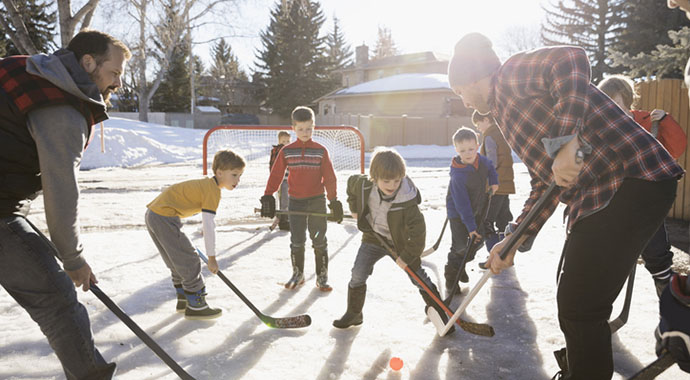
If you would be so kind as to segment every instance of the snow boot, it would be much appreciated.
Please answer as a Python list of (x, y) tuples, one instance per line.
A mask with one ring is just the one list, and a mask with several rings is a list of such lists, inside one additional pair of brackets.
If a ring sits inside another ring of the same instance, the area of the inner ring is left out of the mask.
[(176, 308), (176, 312), (184, 312), (186, 308), (187, 304), (187, 299), (185, 295), (185, 293), (182, 287), (182, 285), (178, 284), (174, 285), (176, 291), (177, 301)]
[(290, 230), (290, 226), (288, 218), (288, 215), (283, 214), (279, 216), (278, 228), (283, 231), (288, 231)]
[(347, 310), (341, 318), (333, 321), (333, 326), (337, 328), (343, 329), (348, 327), (361, 325), (363, 322), (363, 315), (362, 311), (366, 293), (366, 284), (365, 284), (355, 288), (348, 287), (348, 299)]
[[(424, 311), (426, 316), (429, 306), (435, 309), (439, 315), (445, 325), (449, 320), (448, 316), (441, 306), (425, 291), (420, 289), (419, 291), (426, 305)], [(433, 283), (426, 283), (428, 287), (437, 299), (441, 300), (441, 298), (436, 287)], [(455, 326), (451, 326), (446, 335), (453, 333), (455, 330)]]
[(185, 295), (187, 300), (187, 305), (185, 311), (185, 318), (194, 320), (201, 319), (211, 319), (219, 317), (222, 313), (221, 309), (210, 308), (205, 299), (206, 294), (205, 287), (196, 292), (191, 292), (185, 291)]
[(116, 369), (116, 363), (107, 363), (107, 364), (95, 370), (88, 373), (85, 377), (81, 379), (85, 380), (108, 380), (112, 379), (115, 373)]
[(324, 292), (328, 292), (332, 291), (332, 287), (328, 283), (328, 256), (327, 252), (320, 252), (315, 254), (316, 264), (315, 262), (316, 283), (316, 287), (320, 290)]
[(295, 268), (293, 268), (293, 274), (291, 278), (284, 284), (285, 288), (290, 289), (294, 289), (304, 283), (304, 276), (302, 272)]

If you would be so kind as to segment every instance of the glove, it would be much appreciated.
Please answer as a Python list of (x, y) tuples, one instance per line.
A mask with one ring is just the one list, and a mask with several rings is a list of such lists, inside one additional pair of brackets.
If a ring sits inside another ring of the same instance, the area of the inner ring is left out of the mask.
[(334, 221), (338, 223), (341, 223), (343, 219), (343, 210), (342, 203), (336, 199), (334, 199), (330, 201), (328, 206), (331, 211), (331, 215), (328, 218), (329, 221)]
[(261, 217), (265, 217), (272, 218), (275, 216), (275, 199), (273, 195), (265, 195), (260, 198), (261, 204)]
[(683, 289), (687, 280), (687, 276), (682, 276), (678, 274), (674, 274), (668, 287), (663, 291), (660, 301), (660, 309), (661, 319), (658, 327), (655, 332), (656, 342), (656, 352), (658, 356), (662, 355), (665, 351), (668, 351), (682, 370), (690, 373), (690, 289)]

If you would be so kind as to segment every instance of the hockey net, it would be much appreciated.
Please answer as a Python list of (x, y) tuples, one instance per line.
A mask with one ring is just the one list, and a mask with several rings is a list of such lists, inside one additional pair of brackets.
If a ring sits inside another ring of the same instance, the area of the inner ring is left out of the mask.
[[(212, 171), (212, 165), (214, 154), (220, 149), (229, 149), (243, 156), (247, 165), (245, 169), (238, 188), (233, 191), (233, 197), (244, 195), (255, 199), (262, 194), (269, 176), (269, 164), (271, 148), (278, 143), (278, 132), (282, 130), (289, 132), (291, 137), (290, 141), (294, 142), (296, 138), (290, 126), (247, 126), (223, 125), (209, 130), (204, 137), (203, 148), (203, 175), (210, 175)], [(364, 157), (364, 139), (359, 130), (350, 126), (315, 126), (312, 139), (327, 148), (338, 180), (338, 193), (341, 200), (344, 195), (344, 189), (348, 176), (354, 174), (364, 173), (365, 162)]]

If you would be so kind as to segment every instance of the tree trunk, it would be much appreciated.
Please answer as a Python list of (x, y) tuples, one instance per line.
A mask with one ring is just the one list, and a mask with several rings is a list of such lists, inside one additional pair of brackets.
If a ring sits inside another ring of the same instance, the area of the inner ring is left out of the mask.
[(82, 29), (86, 28), (90, 25), (91, 17), (87, 15), (93, 12), (98, 4), (99, 0), (90, 0), (72, 16), (71, 11), (71, 0), (57, 0), (58, 6), (58, 14), (62, 47), (66, 47), (72, 38), (77, 25), (82, 18), (84, 19), (84, 23), (82, 25)]
[(12, 41), (22, 53), (31, 55), (39, 53), (29, 36), (29, 34), (21, 15), (19, 13), (13, 0), (2, 0), (9, 15), (12, 26), (14, 26), (15, 31), (13, 32), (6, 20), (3, 17), (0, 22)]

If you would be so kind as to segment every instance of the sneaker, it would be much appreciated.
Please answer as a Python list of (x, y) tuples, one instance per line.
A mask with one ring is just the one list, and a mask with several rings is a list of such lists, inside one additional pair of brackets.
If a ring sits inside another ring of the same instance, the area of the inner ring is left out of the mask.
[(294, 289), (304, 283), (304, 276), (302, 272), (298, 271), (294, 272), (293, 271), (293, 275), (289, 281), (284, 284), (285, 288), (290, 289)]
[(318, 275), (316, 281), (316, 287), (323, 292), (328, 292), (332, 291), (332, 287), (327, 283), (328, 279), (327, 280), (327, 275)]
[(185, 312), (187, 304), (187, 299), (185, 295), (185, 293), (182, 287), (182, 285), (174, 285), (174, 286), (176, 290), (177, 301), (176, 306), (176, 312)]
[(204, 287), (202, 289), (196, 292), (189, 292), (185, 291), (185, 295), (187, 300), (187, 305), (185, 311), (185, 318), (194, 320), (205, 319), (211, 319), (219, 317), (222, 313), (222, 309), (211, 308), (206, 302), (205, 297), (207, 294)]

